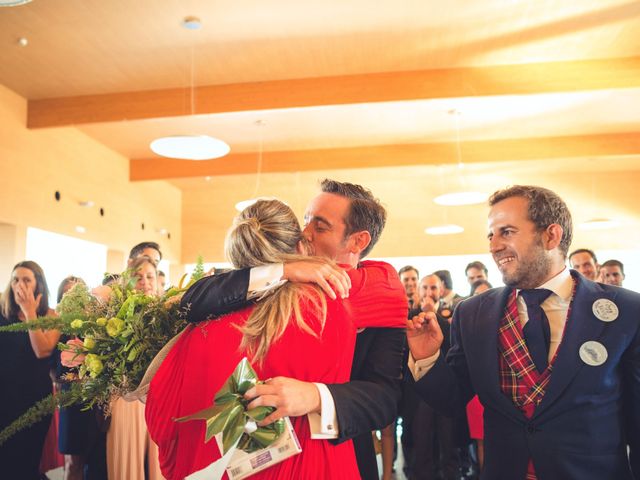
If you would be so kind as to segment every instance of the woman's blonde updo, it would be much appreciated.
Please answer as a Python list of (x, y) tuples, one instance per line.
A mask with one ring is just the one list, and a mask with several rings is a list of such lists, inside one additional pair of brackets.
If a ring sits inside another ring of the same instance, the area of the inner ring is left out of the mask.
[(277, 200), (259, 200), (245, 209), (235, 217), (233, 224), (226, 237), (225, 244), (225, 253), (229, 261), (237, 268), (244, 268), (273, 263), (280, 263), (296, 255), (296, 249), (302, 233), (296, 217), (292, 210), (285, 204)]
[[(303, 259), (312, 261), (313, 257), (306, 257), (297, 253), (297, 247), (302, 238), (302, 232), (294, 212), (285, 204), (277, 200), (259, 200), (236, 216), (225, 240), (225, 255), (235, 268), (247, 268)], [(324, 326), (326, 311), (326, 300), (319, 288), (290, 282), (286, 282), (258, 303), (241, 330), (243, 334), (241, 348), (245, 349), (252, 360), (261, 363), (272, 343), (281, 337), (292, 317), (299, 328), (314, 336), (318, 336)], [(301, 315), (300, 302), (304, 301), (308, 308), (314, 310), (320, 321), (320, 325), (309, 325)]]

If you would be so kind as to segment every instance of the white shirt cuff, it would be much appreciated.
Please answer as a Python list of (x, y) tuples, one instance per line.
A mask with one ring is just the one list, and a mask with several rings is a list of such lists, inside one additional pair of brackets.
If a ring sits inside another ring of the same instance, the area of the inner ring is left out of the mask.
[(415, 381), (420, 380), (423, 376), (427, 374), (436, 362), (440, 355), (439, 349), (435, 354), (430, 357), (425, 358), (420, 360), (414, 360), (413, 356), (409, 352), (408, 364), (409, 370), (410, 370)]
[(270, 292), (274, 288), (278, 287), (285, 283), (287, 280), (282, 278), (284, 271), (284, 267), (282, 263), (277, 264), (272, 264), (251, 268), (250, 273), (249, 285), (247, 295), (247, 300), (259, 299)]
[(335, 404), (332, 396), (326, 385), (321, 383), (314, 383), (318, 389), (320, 395), (321, 405), (321, 413), (309, 413), (308, 415), (310, 430), (312, 439), (333, 439), (338, 438), (339, 431), (337, 417), (335, 409)]

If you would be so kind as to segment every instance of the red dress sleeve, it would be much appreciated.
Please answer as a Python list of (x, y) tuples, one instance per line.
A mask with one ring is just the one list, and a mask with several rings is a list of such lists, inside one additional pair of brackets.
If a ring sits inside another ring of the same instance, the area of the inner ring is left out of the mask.
[(344, 305), (349, 311), (357, 328), (372, 327), (382, 327), (405, 328), (408, 311), (408, 304), (404, 288), (395, 269), (389, 263), (377, 261), (362, 261), (358, 268), (348, 270), (352, 285), (349, 296)]

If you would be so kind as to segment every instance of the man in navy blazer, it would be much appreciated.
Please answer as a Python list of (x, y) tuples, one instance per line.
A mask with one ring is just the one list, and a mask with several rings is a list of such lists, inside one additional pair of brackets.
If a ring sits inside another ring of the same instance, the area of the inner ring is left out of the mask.
[[(418, 393), (435, 408), (452, 413), (477, 393), (484, 407), (485, 463), (481, 478), (495, 480), (617, 480), (640, 479), (640, 295), (624, 289), (595, 283), (566, 268), (565, 262), (572, 235), (571, 216), (564, 202), (553, 192), (539, 187), (515, 186), (497, 192), (490, 198), (489, 233), (490, 250), (503, 276), (506, 287), (494, 289), (463, 301), (455, 311), (451, 332), (451, 348), (445, 360), (437, 352), (443, 337), (436, 321), (428, 315), (414, 318), (409, 327), (410, 366)], [(546, 291), (537, 306), (528, 303), (529, 291)], [(545, 355), (536, 354), (542, 344), (529, 333), (539, 326)]]

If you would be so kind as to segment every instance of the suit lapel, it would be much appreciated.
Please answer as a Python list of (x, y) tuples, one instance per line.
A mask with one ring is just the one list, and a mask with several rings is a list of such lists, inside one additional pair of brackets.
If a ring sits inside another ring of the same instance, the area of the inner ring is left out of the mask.
[(568, 386), (573, 379), (585, 365), (580, 358), (579, 349), (585, 342), (599, 339), (605, 328), (605, 323), (597, 318), (592, 311), (593, 303), (598, 299), (608, 299), (613, 301), (615, 297), (615, 292), (605, 291), (600, 288), (597, 283), (586, 280), (578, 274), (572, 271), (572, 275), (577, 283), (574, 298), (570, 307), (570, 311), (563, 337), (561, 341), (547, 388), (542, 400), (535, 410), (534, 418), (538, 416), (553, 404)]
[(498, 356), (498, 329), (505, 312), (507, 301), (512, 289), (508, 288), (503, 288), (484, 296), (483, 302), (479, 307), (476, 315), (473, 336), (481, 341), (470, 339), (476, 346), (478, 353), (473, 360), (478, 362), (480, 375), (479, 384), (488, 397), (484, 401), (494, 403), (498, 410), (520, 420), (524, 420), (524, 416), (509, 398), (502, 393), (500, 384)]

